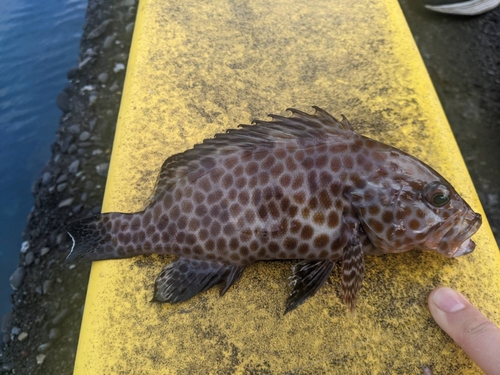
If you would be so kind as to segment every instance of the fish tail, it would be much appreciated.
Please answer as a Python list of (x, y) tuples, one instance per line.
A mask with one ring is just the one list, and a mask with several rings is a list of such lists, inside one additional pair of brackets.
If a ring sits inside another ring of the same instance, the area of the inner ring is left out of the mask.
[(102, 215), (96, 215), (72, 222), (67, 228), (67, 232), (72, 240), (72, 245), (71, 250), (65, 261), (74, 262), (84, 258), (91, 260), (104, 259), (98, 256), (106, 255), (104, 250), (110, 250), (111, 246), (111, 235), (106, 232), (105, 217), (110, 214), (104, 214)]
[[(66, 261), (73, 262), (81, 259), (92, 260), (98, 260), (124, 258), (153, 253), (170, 253), (169, 238), (167, 231), (147, 225), (151, 220), (151, 213), (138, 212), (130, 214), (116, 213), (107, 213), (93, 216), (72, 222), (68, 227), (67, 231), (72, 240), (72, 247)], [(156, 234), (157, 239), (153, 242), (148, 236), (152, 236)], [(155, 233), (150, 233), (153, 228)]]

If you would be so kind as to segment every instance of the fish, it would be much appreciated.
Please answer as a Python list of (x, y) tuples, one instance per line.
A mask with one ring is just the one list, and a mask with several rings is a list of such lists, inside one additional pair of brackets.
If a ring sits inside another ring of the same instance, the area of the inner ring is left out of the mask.
[(432, 251), (452, 258), (471, 253), (476, 247), (471, 238), (481, 226), (481, 215), (474, 212), (445, 178), (428, 165), (405, 152), (357, 133), (344, 115), (338, 120), (323, 109), (313, 105), (313, 114), (290, 108), (291, 116), (270, 115), (271, 121), (254, 120), (252, 125), (240, 125), (238, 129), (230, 129), (165, 160), (161, 168), (153, 197), (144, 211), (133, 213), (105, 213), (76, 221), (69, 225), (68, 232), (73, 242), (67, 261), (116, 259), (148, 254), (169, 254), (177, 256), (176, 260), (165, 266), (155, 281), (153, 301), (174, 303), (186, 301), (218, 284), (221, 297), (239, 279), (247, 266), (256, 261), (279, 260), (299, 260), (292, 268), (291, 291), (287, 299), (285, 313), (296, 308), (316, 293), (329, 277), (335, 265), (339, 263), (343, 299), (350, 312), (354, 311), (365, 273), (365, 255), (378, 255), (416, 250)]

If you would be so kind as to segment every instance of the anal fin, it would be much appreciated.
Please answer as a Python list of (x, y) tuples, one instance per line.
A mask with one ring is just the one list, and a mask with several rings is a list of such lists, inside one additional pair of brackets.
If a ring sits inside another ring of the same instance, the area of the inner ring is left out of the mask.
[(244, 269), (244, 266), (230, 265), (226, 265), (221, 263), (180, 258), (165, 267), (156, 279), (154, 296), (152, 301), (159, 302), (167, 302), (174, 303), (186, 301), (193, 297), (197, 294), (203, 292), (216, 285), (223, 283), (225, 284), (220, 293), (221, 297), (228, 290), (231, 285), (239, 279)]
[(229, 271), (226, 277), (225, 278), (224, 285), (220, 292), (220, 296), (222, 297), (233, 284), (237, 281), (238, 281), (241, 276), (243, 272), (245, 267), (241, 266), (232, 266)]
[(314, 295), (321, 286), (325, 282), (332, 271), (335, 262), (331, 260), (309, 260), (300, 262), (293, 267), (292, 284), (294, 287), (288, 298), (286, 306), (285, 314), (294, 309), (304, 302), (308, 298)]

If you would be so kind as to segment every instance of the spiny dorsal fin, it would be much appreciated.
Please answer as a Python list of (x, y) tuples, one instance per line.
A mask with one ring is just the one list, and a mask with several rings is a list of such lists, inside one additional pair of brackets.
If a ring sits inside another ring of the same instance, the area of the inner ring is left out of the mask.
[(208, 173), (216, 164), (215, 159), (232, 154), (252, 153), (257, 148), (261, 149), (266, 148), (272, 149), (275, 144), (296, 139), (307, 140), (325, 140), (331, 137), (343, 136), (348, 137), (355, 134), (348, 120), (342, 114), (342, 122), (336, 119), (323, 109), (313, 105), (315, 111), (312, 115), (293, 108), (286, 109), (291, 112), (293, 116), (287, 117), (271, 114), (272, 121), (255, 120), (252, 125), (239, 125), (240, 129), (230, 129), (223, 133), (216, 134), (214, 138), (205, 140), (200, 144), (195, 145), (192, 149), (169, 157), (164, 163), (161, 169), (158, 184), (162, 189), (172, 187), (180, 179), (191, 173), (190, 180), (194, 180), (201, 175)]
[[(293, 115), (289, 117), (269, 114), (273, 121), (256, 120), (252, 122), (258, 126), (264, 125), (268, 135), (279, 139), (282, 132), (293, 137), (310, 138), (316, 138), (323, 139), (329, 136), (336, 135), (340, 132), (349, 131), (353, 131), (352, 127), (347, 119), (342, 114), (342, 121), (339, 121), (327, 112), (319, 107), (313, 106), (315, 112), (311, 114), (292, 108), (287, 108)], [(239, 125), (247, 128), (249, 125)]]

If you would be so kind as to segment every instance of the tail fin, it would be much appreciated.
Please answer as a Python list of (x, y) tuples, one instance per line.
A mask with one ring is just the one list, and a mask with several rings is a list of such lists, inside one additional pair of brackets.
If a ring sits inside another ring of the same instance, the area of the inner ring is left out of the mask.
[(111, 246), (110, 242), (111, 236), (106, 234), (106, 229), (105, 224), (103, 221), (103, 215), (96, 215), (90, 217), (75, 221), (69, 224), (67, 231), (72, 240), (72, 247), (70, 252), (66, 259), (69, 262), (74, 262), (84, 258), (91, 260), (104, 259), (104, 255), (110, 250), (106, 248)]

